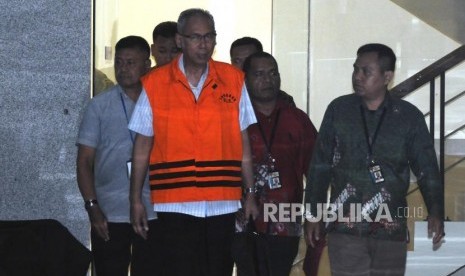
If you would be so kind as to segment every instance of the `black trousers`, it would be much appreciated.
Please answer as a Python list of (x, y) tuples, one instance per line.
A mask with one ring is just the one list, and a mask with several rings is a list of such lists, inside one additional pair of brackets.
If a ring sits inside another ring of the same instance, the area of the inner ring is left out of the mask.
[(55, 220), (49, 219), (42, 220), (14, 221), (0, 221), (0, 275), (5, 276), (86, 276), (91, 260), (90, 251), (77, 240), (62, 224)]
[(171, 276), (183, 276), (187, 275), (194, 276), (228, 276), (232, 275), (233, 262), (231, 256), (231, 243), (234, 232), (235, 214), (229, 214), (204, 218), (200, 218), (188, 215), (176, 213), (162, 213), (158, 212), (158, 219), (160, 223), (161, 235), (161, 240), (159, 248), (163, 255), (162, 266), (164, 270), (162, 275)]
[(156, 220), (149, 220), (149, 226), (148, 239), (145, 240), (134, 232), (131, 223), (108, 223), (110, 241), (105, 241), (92, 230), (91, 237), (93, 260), (94, 265), (97, 276), (127, 276), (130, 267), (131, 276), (153, 276), (160, 275), (159, 269), (161, 269), (160, 256), (157, 256), (157, 239), (159, 236), (158, 227), (160, 223)]
[(256, 236), (252, 233), (244, 232), (236, 233), (235, 232), (232, 244), (232, 256), (235, 263), (238, 276), (258, 276), (259, 273), (257, 260), (257, 253), (255, 241)]
[(273, 236), (265, 234), (261, 234), (257, 236), (252, 236), (248, 233), (236, 233), (232, 249), (237, 268), (237, 272), (238, 276), (288, 276), (292, 267), (293, 263), (298, 251), (300, 237)]

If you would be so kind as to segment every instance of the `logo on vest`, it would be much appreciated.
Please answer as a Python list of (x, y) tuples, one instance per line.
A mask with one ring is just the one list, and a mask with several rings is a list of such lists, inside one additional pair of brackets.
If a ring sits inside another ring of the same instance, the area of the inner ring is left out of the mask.
[(225, 93), (220, 96), (220, 100), (226, 103), (232, 103), (236, 102), (236, 97), (230, 94)]

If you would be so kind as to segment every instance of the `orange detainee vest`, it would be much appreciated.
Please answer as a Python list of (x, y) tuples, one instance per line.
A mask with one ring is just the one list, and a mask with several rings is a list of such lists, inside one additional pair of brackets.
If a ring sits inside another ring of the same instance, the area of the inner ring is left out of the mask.
[(185, 76), (178, 67), (178, 58), (168, 65), (153, 70), (141, 79), (152, 109), (153, 119), (154, 142), (150, 156), (149, 175), (152, 203), (163, 203), (226, 200), (239, 200), (241, 196), (241, 185), (242, 138), (239, 121), (239, 104), (244, 81), (242, 72), (228, 64), (209, 60), (209, 72), (197, 102)]

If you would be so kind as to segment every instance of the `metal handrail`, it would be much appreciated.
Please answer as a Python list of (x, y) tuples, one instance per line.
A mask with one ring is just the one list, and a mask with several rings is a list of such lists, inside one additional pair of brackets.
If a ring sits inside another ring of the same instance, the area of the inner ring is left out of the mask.
[(445, 136), (444, 138), (446, 139), (448, 138), (459, 131), (465, 128), (465, 124), (464, 124)]
[(465, 45), (462, 45), (453, 51), (409, 78), (395, 86), (395, 87), (391, 89), (391, 93), (396, 96), (402, 98), (439, 76), (444, 72), (447, 71), (455, 66), (465, 60)]
[[(464, 96), (465, 96), (465, 91), (463, 91), (445, 102), (445, 106), (446, 106), (458, 99)], [(429, 115), (430, 115), (430, 111), (429, 111), (424, 114), (425, 117)]]
[[(447, 101), (445, 101), (445, 72), (457, 65), (465, 60), (465, 44), (444, 57), (432, 64), (390, 90), (392, 95), (403, 98), (428, 82), (430, 83), (430, 111), (425, 114), (425, 116), (430, 116), (430, 131), (432, 140), (434, 140), (435, 126), (435, 80), (438, 76), (440, 78), (439, 99), (440, 104), (439, 111), (440, 112), (439, 117), (439, 167), (441, 180), (445, 185), (445, 173), (460, 163), (465, 161), (465, 156), (446, 168), (444, 163), (445, 149), (445, 140), (452, 135), (465, 128), (465, 124), (461, 126), (445, 136), (445, 107), (449, 104), (465, 95), (465, 90)], [(407, 196), (418, 190), (420, 188), (417, 187), (407, 193)]]

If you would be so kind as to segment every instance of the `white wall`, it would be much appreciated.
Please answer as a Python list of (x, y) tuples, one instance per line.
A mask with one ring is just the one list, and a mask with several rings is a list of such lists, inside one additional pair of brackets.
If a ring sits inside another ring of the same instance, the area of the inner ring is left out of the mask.
[[(396, 73), (393, 85), (401, 82), (458, 47), (458, 43), (453, 41), (390, 1), (382, 0), (312, 0), (310, 8), (310, 100), (310, 116), (318, 129), (326, 108), (330, 101), (340, 95), (352, 93), (351, 80), (352, 67), (358, 47), (366, 43), (375, 42), (383, 43), (393, 48), (398, 58)], [(428, 107), (427, 96), (421, 92), (406, 98), (413, 102), (421, 109), (426, 112)], [(426, 86), (426, 94), (430, 90)]]
[(151, 44), (153, 28), (159, 23), (166, 20), (177, 21), (180, 12), (188, 8), (201, 8), (209, 10), (214, 16), (218, 35), (214, 59), (230, 63), (229, 53), (230, 45), (235, 39), (245, 36), (253, 36), (262, 42), (265, 51), (274, 55), (278, 62), (280, 68), (282, 80), (282, 89), (294, 96), (296, 103), (301, 109), (306, 110), (308, 85), (307, 81), (308, 55), (308, 0), (297, 0), (290, 2), (286, 0), (257, 0), (253, 1), (243, 0), (226, 1), (202, 0), (197, 1), (179, 0), (168, 2), (150, 2), (139, 0), (128, 1), (96, 0), (95, 32), (95, 66), (114, 80), (113, 63), (113, 52), (108, 55), (109, 59), (105, 59), (105, 47), (113, 51), (117, 41), (121, 38), (128, 35), (139, 35), (147, 39)]
[(297, 106), (302, 110), (307, 111), (308, 93), (308, 70), (309, 64), (308, 60), (309, 38), (309, 0), (295, 0), (291, 1), (285, 0), (273, 0), (273, 7), (272, 44), (272, 53), (278, 63), (281, 76), (281, 88), (289, 94), (293, 96)]
[[(154, 26), (160, 22), (168, 20), (176, 21), (180, 12), (186, 8), (199, 7), (209, 10), (215, 18), (218, 35), (214, 58), (229, 63), (229, 47), (234, 40), (243, 36), (252, 36), (257, 38), (264, 44), (264, 50), (273, 54), (277, 60), (280, 68), (283, 89), (294, 97), (298, 107), (307, 112), (318, 129), (325, 111), (329, 102), (338, 96), (352, 92), (351, 77), (352, 67), (358, 47), (365, 43), (376, 42), (387, 44), (393, 48), (398, 58), (396, 75), (392, 85), (396, 85), (458, 47), (459, 44), (417, 18), (391, 1), (381, 0), (260, 0), (254, 1), (242, 0), (226, 1), (204, 0), (193, 1), (187, 0), (178, 0), (165, 3), (158, 1), (150, 2), (139, 0), (128, 1), (96, 0), (96, 10), (95, 23), (96, 66), (113, 79), (113, 52), (105, 59), (105, 46), (112, 50), (119, 39), (128, 35), (141, 35), (151, 43), (151, 34)], [(465, 75), (465, 64), (448, 73), (451, 77), (446, 78), (446, 97), (450, 98), (462, 91), (465, 85), (461, 76)], [(446, 134), (464, 123), (461, 113), (462, 101), (449, 108), (446, 117)], [(406, 98), (426, 113), (429, 107), (428, 99), (429, 87), (426, 86)], [(451, 138), (463, 138), (465, 134), (462, 130)], [(439, 128), (435, 128), (437, 138)]]
[(109, 61), (104, 58), (105, 46), (113, 48), (117, 41), (126, 35), (138, 35), (144, 37), (151, 45), (153, 28), (162, 21), (177, 21), (180, 12), (189, 8), (200, 8), (207, 9), (214, 17), (218, 35), (214, 59), (230, 63), (229, 53), (230, 45), (235, 39), (245, 36), (253, 36), (261, 41), (265, 51), (271, 51), (272, 0), (256, 0), (252, 1), (244, 0), (225, 1), (203, 0), (192, 1), (188, 0), (163, 1), (123, 0), (96, 0), (96, 32), (95, 36), (96, 54), (95, 66), (113, 78), (113, 52)]

